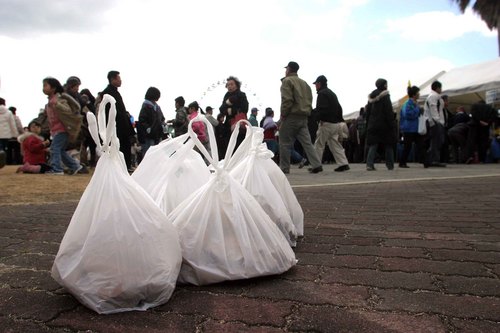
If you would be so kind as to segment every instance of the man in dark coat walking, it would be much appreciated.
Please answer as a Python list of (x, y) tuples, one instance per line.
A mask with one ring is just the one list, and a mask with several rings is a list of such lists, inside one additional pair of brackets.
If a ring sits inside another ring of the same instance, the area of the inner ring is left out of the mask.
[(344, 122), (342, 112), (342, 108), (335, 93), (327, 87), (327, 79), (324, 75), (320, 75), (313, 84), (315, 84), (318, 95), (316, 105), (316, 109), (318, 113), (319, 126), (315, 143), (315, 147), (318, 157), (324, 156), (323, 155), (326, 143), (327, 144), (338, 166), (334, 171), (338, 172), (346, 171), (350, 169), (345, 153), (345, 151), (340, 141), (342, 134), (342, 126)]
[(393, 111), (389, 93), (387, 89), (387, 81), (384, 79), (378, 79), (376, 82), (376, 88), (368, 97), (368, 103), (366, 107), (366, 116), (367, 124), (366, 143), (368, 148), (367, 161), (367, 171), (375, 171), (374, 162), (376, 153), (379, 144), (383, 144), (385, 148), (385, 162), (388, 169), (393, 171), (394, 165), (394, 146), (396, 142), (396, 132), (395, 116)]
[[(135, 132), (131, 123), (129, 114), (126, 109), (121, 95), (118, 91), (118, 88), (121, 87), (122, 82), (119, 71), (110, 71), (107, 76), (109, 84), (102, 92), (102, 96), (109, 93), (116, 101), (116, 126), (117, 134), (120, 144), (120, 150), (123, 154), (128, 170), (131, 171), (131, 141), (135, 133)], [(110, 105), (106, 105), (106, 113), (108, 116)]]

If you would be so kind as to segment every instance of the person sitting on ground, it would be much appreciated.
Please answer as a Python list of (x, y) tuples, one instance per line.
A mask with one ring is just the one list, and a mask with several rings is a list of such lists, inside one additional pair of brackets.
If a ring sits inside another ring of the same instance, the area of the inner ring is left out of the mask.
[(47, 158), (48, 146), (50, 145), (50, 141), (45, 139), (40, 135), (42, 130), (41, 124), (35, 120), (32, 120), (28, 126), (28, 131), (19, 136), (18, 140), (21, 145), (21, 149), (23, 154), (23, 165), (17, 169), (16, 173), (44, 173), (48, 171), (52, 169), (47, 163)]

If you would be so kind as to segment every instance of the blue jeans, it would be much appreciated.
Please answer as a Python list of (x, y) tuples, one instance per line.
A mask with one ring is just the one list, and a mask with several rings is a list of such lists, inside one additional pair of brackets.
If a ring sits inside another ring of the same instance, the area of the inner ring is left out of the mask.
[(66, 148), (68, 143), (68, 135), (66, 132), (62, 132), (56, 134), (53, 138), (50, 148), (51, 157), (50, 160), (50, 166), (54, 172), (63, 172), (63, 168), (61, 162), (62, 161), (70, 170), (75, 171), (80, 167), (80, 163), (74, 159), (66, 152)]

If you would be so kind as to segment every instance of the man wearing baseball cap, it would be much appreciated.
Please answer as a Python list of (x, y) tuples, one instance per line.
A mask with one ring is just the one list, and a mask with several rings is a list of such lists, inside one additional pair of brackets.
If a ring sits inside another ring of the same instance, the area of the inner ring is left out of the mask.
[(322, 166), (312, 143), (307, 124), (308, 118), (312, 110), (312, 92), (310, 86), (303, 80), (298, 77), (297, 73), (299, 66), (296, 62), (290, 61), (286, 67), (286, 76), (282, 79), (281, 92), (281, 124), (279, 130), (279, 140), (280, 168), (286, 175), (290, 170), (290, 160), (291, 150), (295, 140), (299, 141), (303, 148), (311, 165), (310, 172), (315, 173), (323, 171)]
[(336, 163), (339, 165), (334, 171), (339, 172), (350, 170), (344, 149), (339, 139), (343, 136), (342, 128), (345, 124), (342, 114), (342, 108), (335, 93), (327, 87), (327, 79), (324, 75), (320, 75), (313, 84), (315, 85), (318, 96), (316, 103), (316, 109), (318, 112), (318, 118), (319, 122), (317, 136), (315, 143), (315, 148), (318, 156), (323, 156), (323, 152), (327, 142), (332, 153)]

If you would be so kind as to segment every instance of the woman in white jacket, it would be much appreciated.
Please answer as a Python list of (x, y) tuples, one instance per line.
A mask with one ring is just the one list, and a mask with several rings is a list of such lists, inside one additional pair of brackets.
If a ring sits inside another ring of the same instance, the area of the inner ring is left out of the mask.
[(2, 98), (0, 98), (0, 152), (6, 152), (9, 140), (13, 138), (17, 138), (19, 134), (16, 127), (15, 119), (12, 113), (7, 108), (5, 105), (5, 100)]

